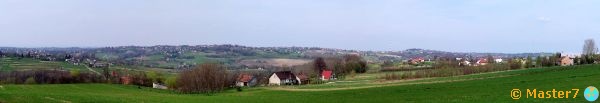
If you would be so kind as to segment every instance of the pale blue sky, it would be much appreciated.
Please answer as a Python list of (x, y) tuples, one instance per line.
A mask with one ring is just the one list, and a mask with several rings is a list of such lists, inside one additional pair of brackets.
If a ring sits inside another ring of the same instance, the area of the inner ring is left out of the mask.
[(365, 50), (402, 50), (410, 48), (421, 48), (439, 50), (466, 52), (580, 52), (583, 45), (583, 40), (589, 38), (600, 39), (600, 0), (0, 0), (0, 46), (21, 47), (93, 47), (139, 45), (143, 46), (154, 45), (172, 45), (235, 44), (251, 46), (302, 46)]

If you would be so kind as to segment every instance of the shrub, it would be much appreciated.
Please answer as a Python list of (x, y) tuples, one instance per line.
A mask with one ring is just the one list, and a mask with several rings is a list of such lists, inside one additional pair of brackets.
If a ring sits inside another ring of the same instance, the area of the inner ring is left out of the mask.
[(354, 78), (356, 76), (356, 72), (355, 71), (351, 71), (348, 76), (351, 78)]
[(74, 70), (70, 70), (70, 75), (73, 77), (78, 77), (80, 75), (80, 71), (77, 69), (72, 69)]
[(177, 82), (177, 77), (170, 77), (166, 79), (165, 82), (166, 86), (170, 88), (176, 88)]
[(237, 91), (239, 92), (243, 91), (242, 88), (243, 87), (238, 87), (240, 86), (236, 87)]
[(480, 66), (455, 67), (431, 68), (433, 69), (419, 69), (411, 71), (405, 71), (402, 75), (394, 74), (387, 74), (381, 77), (378, 78), (388, 80), (405, 79), (421, 78), (438, 77), (444, 77), (451, 76), (464, 75), (480, 73), (489, 72), (508, 70), (512, 69), (509, 64), (505, 64), (495, 63), (497, 64), (492, 64)]
[(310, 82), (309, 80), (310, 83), (308, 84), (320, 84), (327, 83), (319, 78), (310, 78)]
[[(367, 65), (366, 61), (365, 61), (361, 59), (363, 58), (358, 55), (345, 55), (344, 58), (345, 64), (346, 62), (345, 68), (350, 70), (351, 71), (353, 70), (354, 72), (359, 73), (365, 73), (367, 70)], [(348, 73), (347, 71), (346, 73)]]
[(164, 80), (164, 79), (163, 75), (159, 72), (154, 71), (150, 71), (146, 73), (147, 77), (152, 80), (152, 82), (162, 83)]
[(385, 74), (382, 78), (381, 76), (381, 79), (390, 80), (397, 80), (402, 79), (401, 75), (393, 73), (387, 73), (389, 74)]
[(33, 77), (30, 77), (26, 79), (24, 83), (27, 84), (37, 84), (37, 83)]
[(153, 80), (149, 78), (148, 77), (145, 73), (146, 72), (139, 71), (141, 72), (134, 72), (129, 74), (131, 79), (131, 83), (134, 85), (142, 86), (151, 87), (152, 85)]

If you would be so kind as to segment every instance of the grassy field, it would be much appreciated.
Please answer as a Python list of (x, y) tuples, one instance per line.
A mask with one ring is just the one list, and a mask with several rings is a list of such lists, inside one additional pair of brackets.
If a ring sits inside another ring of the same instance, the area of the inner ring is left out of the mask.
[(74, 65), (64, 62), (43, 61), (38, 60), (29, 58), (20, 58), (22, 59), (14, 58), (0, 58), (0, 71), (24, 70), (46, 69), (64, 69), (69, 70), (74, 69), (78, 69), (82, 71), (89, 71), (82, 65)]
[[(583, 66), (542, 68), (517, 70), (460, 76), (398, 81), (377, 81), (373, 78), (378, 74), (362, 74), (347, 81), (366, 81), (360, 83), (339, 81), (330, 84), (280, 87), (268, 87), (250, 88), (240, 92), (232, 90), (212, 95), (201, 95), (179, 94), (166, 90), (158, 90), (147, 88), (140, 89), (136, 86), (132, 86), (105, 84), (70, 84), (48, 85), (4, 85), (0, 90), (0, 102), (41, 102), (46, 103), (59, 102), (98, 102), (102, 103), (111, 102), (164, 102), (183, 103), (187, 102), (226, 103), (234, 102), (261, 103), (338, 103), (342, 102), (377, 103), (420, 102), (534, 102), (587, 102), (583, 96), (583, 90), (589, 86), (600, 86), (600, 65), (585, 65)], [(520, 101), (511, 99), (509, 91), (515, 88), (522, 89), (525, 93), (525, 89), (552, 90), (569, 90), (575, 88), (580, 89), (577, 98), (561, 99), (538, 99), (526, 98), (524, 93)]]

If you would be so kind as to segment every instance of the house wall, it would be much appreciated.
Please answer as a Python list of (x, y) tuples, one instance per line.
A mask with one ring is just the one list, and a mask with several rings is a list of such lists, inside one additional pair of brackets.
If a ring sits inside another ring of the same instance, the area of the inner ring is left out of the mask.
[(154, 83), (153, 84), (153, 88), (162, 89), (168, 89), (168, 87), (166, 87), (166, 86)]
[(236, 82), (236, 86), (243, 87), (244, 85), (245, 87), (244, 82)]
[(561, 62), (561, 66), (566, 66), (573, 65), (573, 60), (571, 59), (562, 59)]
[(296, 75), (296, 79), (298, 82), (298, 84), (302, 84), (300, 78), (299, 79)]
[(277, 75), (274, 74), (273, 73), (269, 79), (269, 85), (280, 85), (281, 81)]

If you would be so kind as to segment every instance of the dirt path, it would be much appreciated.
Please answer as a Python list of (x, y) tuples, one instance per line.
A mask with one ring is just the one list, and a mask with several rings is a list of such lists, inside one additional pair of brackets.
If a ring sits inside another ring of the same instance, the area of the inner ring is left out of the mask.
[(98, 72), (94, 70), (87, 66), (85, 66), (87, 69), (91, 71), (100, 75), (101, 73)]
[(453, 82), (464, 81), (476, 80), (487, 79), (505, 77), (514, 76), (516, 75), (503, 75), (499, 76), (488, 77), (476, 78), (461, 79), (449, 80), (429, 81), (425, 82), (407, 83), (401, 83), (404, 82), (415, 81), (419, 80), (423, 80), (432, 79), (430, 78), (419, 79), (407, 80), (403, 80), (393, 81), (382, 83), (367, 83), (369, 84), (373, 84), (370, 86), (363, 86), (351, 87), (333, 88), (313, 89), (306, 89), (290, 88), (278, 87), (272, 88), (268, 88), (266, 89), (275, 90), (294, 91), (325, 91), (344, 90), (358, 89), (373, 88), (379, 87), (396, 86), (407, 85), (424, 84), (443, 83)]

